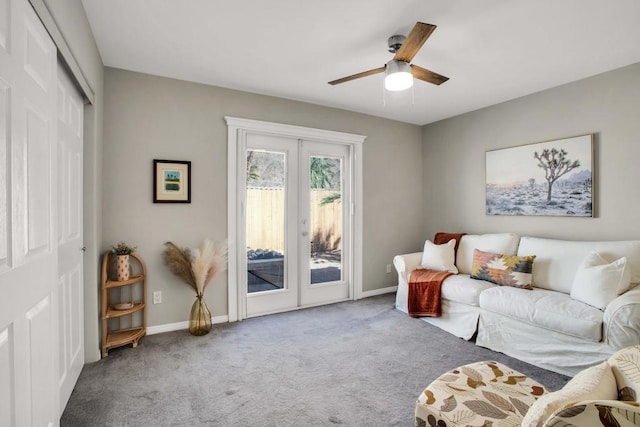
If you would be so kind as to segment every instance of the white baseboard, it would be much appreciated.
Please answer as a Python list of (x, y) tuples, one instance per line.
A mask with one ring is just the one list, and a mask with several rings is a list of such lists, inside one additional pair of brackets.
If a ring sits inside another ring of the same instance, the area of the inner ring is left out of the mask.
[[(168, 332), (188, 329), (189, 321), (179, 322), (153, 326), (148, 326), (146, 329), (146, 334), (151, 335)], [(397, 290), (397, 286), (392, 286), (368, 291), (363, 291), (359, 293), (358, 299), (366, 298), (384, 294), (396, 292)], [(227, 314), (222, 316), (218, 316), (212, 317), (212, 324), (228, 323), (229, 319)]]
[[(146, 335), (152, 335), (161, 333), (188, 329), (189, 325), (189, 321), (180, 322), (146, 327)], [(218, 316), (212, 317), (212, 324), (228, 323), (228, 315)]]
[(396, 292), (398, 287), (397, 288), (397, 285), (368, 291), (361, 291), (359, 294), (358, 299), (366, 298), (384, 294)]
[[(168, 332), (188, 329), (189, 323), (188, 321), (179, 322), (153, 326), (148, 326), (146, 332), (147, 335), (151, 335)], [(395, 292), (397, 291), (397, 286), (392, 286), (388, 287), (367, 291), (360, 292), (358, 298), (360, 299)], [(222, 316), (218, 316), (212, 317), (212, 324), (228, 323), (229, 319), (227, 314)]]

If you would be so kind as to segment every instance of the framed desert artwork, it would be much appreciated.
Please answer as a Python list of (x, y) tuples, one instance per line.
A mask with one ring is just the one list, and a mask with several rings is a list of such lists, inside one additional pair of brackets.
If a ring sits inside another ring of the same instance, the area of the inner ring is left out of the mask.
[(191, 203), (191, 161), (164, 160), (153, 159), (153, 203)]
[(594, 217), (594, 134), (584, 135), (486, 152), (486, 215), (564, 216), (571, 217)]

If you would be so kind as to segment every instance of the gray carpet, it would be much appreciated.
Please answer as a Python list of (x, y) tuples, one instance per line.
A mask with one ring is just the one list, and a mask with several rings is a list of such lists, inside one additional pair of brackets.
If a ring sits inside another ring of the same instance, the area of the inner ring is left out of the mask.
[(394, 295), (383, 296), (246, 320), (239, 323), (216, 325), (210, 334), (202, 337), (190, 336), (186, 330), (144, 337), (136, 350), (129, 346), (110, 351), (108, 358), (85, 366), (61, 420), (62, 426), (413, 426), (414, 401), (429, 383), (443, 373), (457, 366), (482, 360), (497, 360), (534, 378), (552, 390), (562, 387), (569, 378), (524, 363), (457, 338), (420, 320), (410, 318), (393, 308)]

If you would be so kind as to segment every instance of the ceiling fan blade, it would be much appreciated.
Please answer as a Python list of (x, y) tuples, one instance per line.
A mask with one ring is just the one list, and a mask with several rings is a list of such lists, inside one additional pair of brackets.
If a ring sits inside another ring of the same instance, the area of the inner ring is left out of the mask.
[(412, 73), (413, 77), (417, 79), (422, 80), (434, 84), (439, 85), (449, 80), (449, 78), (431, 71), (427, 69), (411, 64)]
[(385, 72), (386, 66), (381, 67), (366, 71), (342, 78), (328, 82), (329, 84), (334, 85), (339, 84), (360, 78), (380, 73)]
[(404, 42), (393, 58), (395, 60), (407, 62), (411, 62), (419, 50), (431, 34), (436, 29), (436, 25), (421, 23), (423, 22), (417, 22)]

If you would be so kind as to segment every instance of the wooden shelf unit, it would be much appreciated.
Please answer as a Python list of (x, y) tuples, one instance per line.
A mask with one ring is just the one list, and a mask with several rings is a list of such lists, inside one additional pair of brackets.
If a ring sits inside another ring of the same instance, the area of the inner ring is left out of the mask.
[[(109, 349), (129, 344), (136, 348), (139, 341), (146, 333), (146, 266), (140, 257), (134, 254), (129, 255), (130, 263), (135, 274), (127, 280), (121, 281), (113, 280), (114, 275), (111, 271), (114, 263), (115, 255), (109, 252), (104, 255), (102, 264), (101, 283), (101, 307), (102, 329), (101, 347), (102, 357), (107, 357)], [(132, 307), (117, 309), (115, 305), (126, 303), (131, 303)], [(123, 320), (127, 325), (123, 327)], [(116, 322), (118, 327), (113, 326)]]
[(137, 344), (137, 341), (146, 334), (145, 328), (141, 327), (139, 328), (125, 329), (110, 333), (107, 338), (107, 348), (111, 348), (133, 343), (134, 348)]

